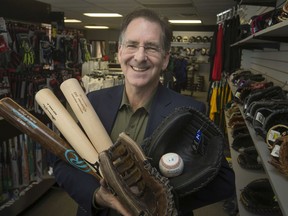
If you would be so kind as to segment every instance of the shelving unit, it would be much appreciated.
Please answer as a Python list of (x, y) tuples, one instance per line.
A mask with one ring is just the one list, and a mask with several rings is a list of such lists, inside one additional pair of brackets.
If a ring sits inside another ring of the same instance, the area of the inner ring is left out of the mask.
[[(209, 74), (210, 68), (209, 56), (207, 50), (209, 50), (211, 44), (210, 40), (202, 41), (189, 41), (181, 42), (175, 41), (171, 42), (171, 55), (181, 58), (184, 57), (189, 63), (189, 70), (187, 70), (187, 78), (188, 80), (187, 85), (187, 89), (189, 93), (186, 92), (184, 93), (190, 96), (194, 96), (194, 93), (208, 90), (208, 86), (204, 84), (209, 82)], [(193, 32), (189, 33), (185, 32), (174, 32), (174, 36), (178, 35), (190, 37), (198, 35), (202, 37), (211, 37), (213, 32)], [(201, 53), (202, 49), (206, 50), (205, 51), (205, 55)]]
[(237, 2), (242, 4), (245, 5), (260, 6), (266, 6), (275, 7), (276, 5), (276, 1), (274, 0), (264, 0), (260, 1), (258, 0), (254, 1), (248, 0), (249, 1), (245, 0), (237, 0)]
[[(18, 215), (24, 210), (31, 205), (38, 199), (47, 191), (51, 188), (51, 186), (55, 184), (55, 178), (47, 174), (43, 174), (45, 175), (40, 179), (36, 181), (35, 180), (31, 181), (29, 185), (18, 188), (13, 189), (13, 192), (19, 190), (20, 195), (10, 199), (0, 204), (0, 216), (14, 216)], [(0, 140), (0, 146), (3, 141), (7, 140), (20, 135), (22, 132), (15, 127), (0, 116), (0, 129), (1, 133)], [(35, 113), (36, 112), (31, 112), (34, 116), (44, 123), (46, 124), (50, 122), (49, 118), (47, 116)]]
[(187, 42), (172, 42), (171, 44), (172, 48), (173, 46), (182, 47), (187, 47), (192, 48), (190, 47), (196, 48), (208, 47), (207, 48), (210, 46), (210, 42), (191, 42), (193, 43)]
[(263, 140), (262, 138), (256, 135), (254, 129), (250, 126), (248, 126), (249, 131), (255, 144), (255, 146), (260, 157), (262, 161), (263, 165), (275, 194), (277, 197), (278, 202), (282, 211), (283, 215), (288, 215), (287, 195), (288, 193), (288, 181), (287, 177), (283, 176), (279, 171), (268, 162), (270, 159), (270, 153), (267, 147), (267, 145)]
[[(287, 195), (288, 193), (288, 178), (283, 175), (274, 167), (269, 163), (271, 156), (268, 147), (263, 138), (256, 134), (255, 130), (249, 122), (245, 121), (246, 124), (259, 156), (261, 159), (265, 173), (263, 175), (259, 173), (255, 172), (249, 172), (243, 169), (238, 165), (237, 160), (238, 155), (236, 151), (231, 148), (231, 155), (233, 164), (233, 168), (235, 172), (236, 177), (237, 196), (239, 200), (240, 190), (247, 184), (254, 179), (265, 177), (269, 179), (272, 187), (277, 198), (280, 207), (282, 211), (283, 215), (288, 215)], [(241, 203), (239, 203), (239, 209), (240, 215), (255, 215), (248, 212), (242, 207)], [(229, 83), (230, 87), (233, 93), (235, 93), (236, 89), (230, 81)], [(231, 133), (228, 129), (228, 138), (230, 143), (232, 143), (232, 139), (229, 135)], [(244, 116), (243, 107), (239, 106), (242, 115)]]
[(55, 180), (51, 177), (47, 177), (42, 180), (43, 181), (33, 183), (26, 188), (24, 194), (18, 198), (14, 200), (10, 201), (2, 206), (0, 206), (0, 216), (14, 216), (18, 215), (25, 209), (31, 205), (38, 199), (55, 184)]
[[(279, 204), (282, 211), (283, 215), (288, 215), (288, 207), (287, 203), (288, 193), (288, 178), (280, 173), (276, 168), (269, 163), (270, 159), (271, 159), (270, 152), (263, 138), (256, 134), (254, 129), (250, 123), (246, 122), (249, 132), (255, 145), (257, 151), (261, 159), (266, 175), (270, 182), (276, 196)], [(280, 43), (284, 43), (288, 42), (288, 20), (286, 20), (269, 27), (258, 32), (230, 46), (239, 46), (243, 49), (254, 49), (272, 48), (280, 50)], [(237, 190), (241, 189), (241, 185), (238, 184), (241, 181), (245, 179), (253, 178), (256, 177), (248, 173), (244, 173), (240, 171), (236, 168), (234, 168), (238, 178), (236, 183), (237, 185)], [(236, 87), (230, 82), (229, 84), (233, 93), (236, 91)], [(243, 212), (240, 204), (240, 215), (251, 215)], [(237, 156), (231, 149), (231, 151), (233, 161)], [(242, 106), (239, 107), (243, 115), (244, 115)]]
[(280, 42), (288, 42), (288, 20), (281, 22), (262, 30), (239, 41), (231, 45), (232, 47), (235, 46), (239, 46), (244, 49), (257, 49), (270, 48), (279, 49), (280, 47), (279, 41)]
[[(240, 215), (241, 216), (243, 215), (248, 216), (253, 216), (254, 214), (246, 210), (243, 206), (239, 199), (241, 192), (242, 189), (249, 183), (254, 180), (267, 177), (266, 173), (262, 170), (253, 170), (243, 169), (239, 164), (237, 161), (238, 156), (240, 153), (235, 150), (231, 147), (232, 142), (233, 144), (233, 139), (231, 135), (231, 129), (227, 126), (228, 140), (230, 144), (230, 148), (232, 163), (233, 169), (235, 173), (236, 195), (237, 195), (238, 207)], [(227, 124), (228, 120), (225, 112), (225, 118)]]
[[(246, 124), (259, 156), (261, 159), (265, 173), (264, 176), (266, 176), (269, 180), (276, 196), (280, 207), (284, 216), (288, 215), (287, 195), (288, 193), (288, 178), (280, 173), (276, 168), (269, 163), (270, 159), (271, 159), (270, 152), (263, 138), (256, 134), (255, 130), (250, 123), (246, 121)], [(281, 22), (262, 30), (230, 46), (239, 46), (243, 49), (257, 49), (270, 48), (279, 49), (282, 42), (288, 42), (288, 20)], [(256, 172), (249, 173), (240, 168), (236, 160), (238, 156), (236, 152), (231, 148), (231, 153), (233, 164), (233, 166), (236, 176), (237, 196), (239, 200), (239, 190), (245, 186), (250, 181), (257, 178), (262, 178)], [(246, 211), (240, 202), (239, 207), (240, 215), (255, 215)], [(230, 88), (234, 94), (236, 91), (236, 87), (229, 81)], [(239, 108), (244, 117), (243, 109), (240, 105)], [(231, 144), (231, 138), (227, 137), (229, 138)]]

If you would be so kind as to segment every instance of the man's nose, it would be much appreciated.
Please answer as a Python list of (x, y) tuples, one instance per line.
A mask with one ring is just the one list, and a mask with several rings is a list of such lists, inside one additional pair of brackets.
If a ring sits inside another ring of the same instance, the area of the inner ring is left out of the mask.
[(139, 61), (146, 61), (147, 59), (147, 55), (145, 49), (145, 47), (141, 46), (140, 45), (134, 56), (135, 59)]

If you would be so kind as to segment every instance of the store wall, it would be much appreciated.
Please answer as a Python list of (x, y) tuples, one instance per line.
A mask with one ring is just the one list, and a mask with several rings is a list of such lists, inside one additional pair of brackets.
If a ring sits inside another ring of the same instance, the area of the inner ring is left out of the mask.
[(275, 49), (253, 50), (243, 50), (242, 61), (242, 69), (251, 69), (251, 71), (255, 73), (259, 73), (263, 74), (266, 79), (275, 83), (276, 85), (283, 86), (285, 90), (288, 90), (288, 58), (287, 60), (288, 52), (288, 43), (281, 43), (279, 50)]
[(86, 38), (89, 40), (103, 40), (108, 42), (109, 41), (118, 41), (119, 33), (119, 31), (117, 30), (88, 30), (86, 33)]
[[(199, 51), (196, 52), (197, 62), (201, 62), (199, 65), (199, 70), (194, 72), (195, 79), (198, 76), (204, 76), (204, 86), (203, 90), (204, 92), (208, 92), (209, 87), (210, 65), (210, 59), (206, 56), (202, 56)], [(215, 32), (209, 31), (173, 31), (173, 37), (182, 36), (182, 37), (186, 36), (189, 38), (192, 36), (196, 37), (198, 36), (202, 37), (207, 36), (209, 37), (214, 35), (212, 34)], [(179, 46), (188, 47), (192, 49), (193, 48), (199, 50), (202, 48), (210, 48), (210, 42), (205, 42), (207, 43), (202, 42), (184, 43), (179, 43), (175, 42), (177, 43), (172, 43), (172, 47), (176, 45)]]

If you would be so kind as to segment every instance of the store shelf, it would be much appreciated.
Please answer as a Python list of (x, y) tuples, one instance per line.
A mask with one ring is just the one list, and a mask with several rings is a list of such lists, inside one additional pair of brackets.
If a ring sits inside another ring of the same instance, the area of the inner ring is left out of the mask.
[[(280, 207), (282, 211), (283, 215), (288, 216), (287, 193), (288, 195), (288, 178), (280, 173), (276, 168), (269, 163), (269, 162), (271, 158), (269, 150), (263, 138), (256, 134), (255, 130), (254, 129), (251, 124), (247, 121), (245, 121), (250, 134), (254, 143), (256, 149), (261, 160), (266, 174), (268, 179), (269, 179), (274, 192), (277, 198)], [(229, 84), (233, 93), (234, 94), (236, 90), (235, 86), (230, 82), (229, 83)], [(244, 117), (244, 114), (243, 107), (239, 105), (239, 108), (243, 117)], [(237, 181), (241, 181), (242, 180), (238, 180), (236, 177)], [(241, 176), (238, 177), (241, 178)]]
[(235, 43), (231, 45), (232, 47), (236, 46), (240, 46), (241, 48), (248, 49), (257, 49), (270, 48), (279, 49), (280, 47), (280, 42), (288, 42), (288, 20), (281, 22), (262, 30), (254, 34), (249, 36), (246, 38)]
[[(267, 178), (267, 177), (266, 173), (262, 170), (253, 170), (243, 169), (239, 164), (237, 161), (238, 156), (240, 153), (235, 150), (231, 147), (232, 142), (233, 144), (233, 139), (231, 135), (231, 129), (227, 126), (228, 140), (230, 145), (230, 149), (232, 162), (232, 166), (235, 173), (236, 194), (237, 195), (238, 207), (240, 216), (254, 216), (256, 215), (246, 210), (242, 204), (239, 199), (241, 192), (241, 191), (246, 185), (254, 180), (262, 178)], [(225, 112), (225, 118), (227, 124), (228, 120)]]
[(283, 21), (274, 25), (260, 31), (254, 34), (254, 38), (261, 39), (276, 41), (283, 42), (288, 42), (288, 20), (284, 20), (286, 21)]
[[(272, 187), (277, 198), (279, 204), (282, 211), (283, 215), (288, 215), (287, 195), (288, 193), (288, 178), (283, 175), (273, 166), (268, 162), (272, 159), (271, 158), (270, 153), (267, 145), (264, 141), (263, 138), (256, 134), (254, 129), (251, 125), (251, 124), (246, 123), (248, 124), (248, 129), (255, 145), (257, 151), (261, 159), (263, 166), (270, 181)], [(239, 109), (243, 112), (242, 108)]]
[(276, 2), (278, 1), (274, 0), (253, 0), (255, 1), (247, 0), (237, 0), (238, 4), (244, 5), (259, 6), (265, 6), (274, 7), (276, 6)]
[(171, 47), (180, 47), (195, 48), (210, 48), (210, 42), (192, 42), (194, 43), (186, 42), (172, 42), (171, 45)]
[(265, 48), (277, 49), (278, 51), (280, 48), (280, 43), (278, 42), (266, 40), (261, 39), (257, 38), (253, 35), (252, 35), (248, 37), (231, 45), (231, 47), (234, 47), (238, 46), (243, 49), (257, 49), (261, 50)]
[(33, 183), (26, 188), (23, 193), (20, 197), (14, 200), (11, 200), (1, 206), (0, 207), (0, 216), (14, 216), (18, 215), (24, 210), (35, 202), (40, 197), (47, 191), (51, 188), (55, 182), (54, 178), (50, 177), (48, 177), (42, 180), (43, 181)]

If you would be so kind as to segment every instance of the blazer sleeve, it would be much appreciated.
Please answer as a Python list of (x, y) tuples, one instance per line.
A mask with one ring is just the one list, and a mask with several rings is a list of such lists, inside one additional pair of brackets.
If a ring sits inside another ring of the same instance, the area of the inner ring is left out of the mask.
[(56, 182), (58, 183), (59, 187), (63, 188), (78, 204), (82, 211), (86, 213), (85, 215), (92, 215), (93, 207), (92, 203), (94, 192), (100, 185), (98, 181), (95, 177), (80, 170), (76, 168), (61, 160), (58, 160), (54, 163), (53, 170)]

